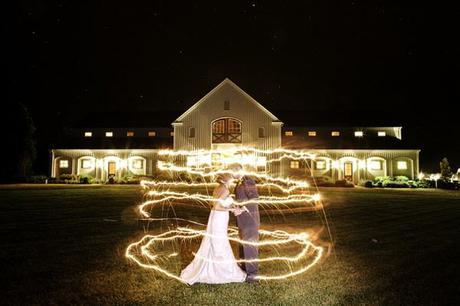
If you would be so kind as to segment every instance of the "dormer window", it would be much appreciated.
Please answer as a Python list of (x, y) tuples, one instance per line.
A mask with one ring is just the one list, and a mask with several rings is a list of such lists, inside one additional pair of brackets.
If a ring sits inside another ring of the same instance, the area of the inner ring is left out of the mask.
[(230, 101), (229, 100), (225, 100), (224, 103), (224, 110), (230, 110)]
[(113, 132), (111, 131), (107, 131), (106, 133), (105, 131), (105, 136), (108, 137), (113, 137)]
[(364, 134), (363, 131), (355, 131), (354, 134), (355, 137), (363, 137)]
[(194, 138), (195, 136), (195, 129), (194, 127), (190, 127), (189, 130), (189, 138)]
[(84, 136), (87, 137), (92, 137), (92, 132), (86, 131), (88, 132), (84, 132)]
[(378, 136), (381, 137), (385, 137), (386, 136), (386, 132), (384, 131), (378, 131)]
[(332, 131), (331, 134), (331, 136), (336, 137), (340, 136), (340, 132), (338, 131)]
[(264, 138), (265, 136), (265, 129), (263, 127), (259, 127), (258, 132), (258, 137), (260, 138)]
[(293, 136), (293, 131), (285, 131), (285, 136)]

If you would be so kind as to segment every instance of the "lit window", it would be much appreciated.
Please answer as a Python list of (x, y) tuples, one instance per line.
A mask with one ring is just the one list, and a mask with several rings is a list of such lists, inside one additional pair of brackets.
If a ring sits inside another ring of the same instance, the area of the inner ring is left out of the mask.
[(265, 136), (265, 129), (262, 127), (261, 126), (258, 130), (258, 137), (260, 138), (264, 138)]
[(212, 134), (212, 143), (242, 143), (242, 127), (241, 122), (235, 119), (231, 118), (222, 118), (212, 122), (211, 126)]
[(85, 132), (84, 135), (86, 137), (92, 137), (92, 132)]
[(285, 131), (285, 136), (293, 136), (293, 132), (291, 131)]
[(354, 134), (355, 137), (363, 137), (364, 133), (363, 135), (363, 131), (355, 131)]
[(405, 161), (398, 161), (397, 164), (397, 169), (400, 170), (407, 170), (407, 162)]
[(174, 136), (174, 132), (172, 132), (174, 131), (170, 132), (170, 136), (174, 137), (172, 136)]
[(386, 132), (384, 131), (378, 131), (378, 136), (381, 137), (385, 137), (386, 136)]
[(371, 160), (369, 166), (370, 170), (382, 170), (382, 161), (380, 160)]
[(189, 138), (194, 138), (195, 136), (195, 129), (194, 127), (190, 127), (189, 130)]
[(325, 170), (326, 168), (326, 161), (322, 160), (317, 160), (319, 161), (315, 161), (315, 170)]
[(141, 159), (136, 159), (132, 161), (132, 168), (135, 169), (140, 170), (138, 169), (143, 169), (143, 160)]
[(241, 133), (241, 125), (238, 121), (230, 119), (229, 121), (228, 119), (228, 126), (227, 124), (228, 132), (231, 133)]
[(59, 163), (59, 167), (62, 168), (68, 168), (69, 166), (69, 161), (67, 160), (60, 160)]
[(156, 131), (149, 131), (148, 134), (149, 137), (155, 137), (156, 135)]
[(127, 133), (127, 137), (133, 137), (134, 136), (134, 132), (132, 131), (128, 131)]
[(224, 110), (230, 110), (230, 101), (229, 100), (225, 100), (224, 103)]
[(313, 137), (317, 135), (316, 132), (317, 131), (308, 131), (308, 136)]
[(105, 134), (106, 137), (113, 137), (113, 132), (111, 131), (107, 131)]
[(93, 167), (93, 163), (92, 160), (88, 159), (83, 159), (82, 162), (82, 168), (85, 169), (91, 169)]
[(294, 169), (298, 169), (299, 167), (299, 161), (290, 161), (290, 168)]
[(336, 136), (340, 136), (340, 132), (338, 131), (332, 131), (331, 134), (331, 136), (338, 137)]

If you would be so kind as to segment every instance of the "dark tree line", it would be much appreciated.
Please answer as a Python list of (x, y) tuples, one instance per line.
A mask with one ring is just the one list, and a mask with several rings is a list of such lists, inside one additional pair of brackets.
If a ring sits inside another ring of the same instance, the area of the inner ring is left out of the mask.
[(2, 164), (0, 167), (0, 180), (3, 182), (9, 182), (20, 181), (24, 178), (32, 174), (33, 164), (36, 158), (35, 135), (35, 126), (27, 108), (22, 103), (14, 102), (9, 102), (6, 106), (6, 111), (2, 120), (0, 120), (1, 124), (2, 138), (3, 145), (1, 150), (2, 158)]

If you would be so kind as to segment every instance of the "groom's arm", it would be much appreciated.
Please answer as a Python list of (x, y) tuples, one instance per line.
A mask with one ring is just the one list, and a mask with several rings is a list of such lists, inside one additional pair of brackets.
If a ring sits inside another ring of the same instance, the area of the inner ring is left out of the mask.
[(254, 180), (250, 179), (246, 181), (245, 180), (244, 188), (246, 196), (248, 200), (256, 199), (259, 197), (257, 189), (257, 186)]

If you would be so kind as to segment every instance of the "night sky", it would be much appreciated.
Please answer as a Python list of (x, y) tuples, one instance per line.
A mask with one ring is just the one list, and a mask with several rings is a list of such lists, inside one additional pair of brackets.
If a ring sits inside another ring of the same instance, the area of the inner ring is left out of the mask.
[[(336, 123), (352, 114), (374, 118), (378, 122), (401, 122), (408, 137), (418, 138), (418, 147), (422, 149), (422, 167), (434, 167), (440, 158), (447, 156), (456, 170), (460, 166), (459, 113), (454, 111), (460, 97), (459, 10), (435, 1), (424, 6), (422, 2), (403, 1), (393, 4), (381, 1), (215, 1), (16, 1), (15, 6), (4, 12), (3, 23), (7, 86), (2, 98), (10, 102), (20, 102), (27, 106), (37, 127), (38, 143), (42, 151), (53, 145), (52, 136), (56, 134), (57, 121), (64, 125), (93, 112), (104, 111), (183, 111), (227, 76), (275, 114), (292, 111), (306, 112), (306, 122), (317, 114)], [(288, 124), (290, 118), (280, 118)]]

